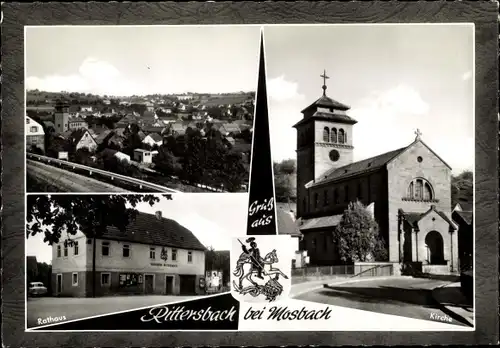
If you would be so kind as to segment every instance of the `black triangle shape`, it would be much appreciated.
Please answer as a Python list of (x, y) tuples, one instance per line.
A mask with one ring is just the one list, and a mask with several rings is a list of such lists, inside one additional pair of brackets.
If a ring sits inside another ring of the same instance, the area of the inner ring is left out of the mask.
[(247, 235), (277, 235), (273, 170), (271, 154), (269, 123), (265, 65), (264, 42), (263, 32), (261, 32), (260, 48), (259, 71), (253, 133), (253, 142), (249, 189), (249, 208), (247, 224)]
[(105, 331), (124, 330), (128, 331), (147, 330), (191, 330), (202, 331), (206, 330), (215, 331), (237, 330), (239, 318), (239, 302), (229, 293), (188, 301), (158, 306), (151, 306), (146, 308), (92, 318), (79, 320), (42, 327), (28, 328), (32, 330), (69, 331), (80, 331), (84, 330), (93, 331)]

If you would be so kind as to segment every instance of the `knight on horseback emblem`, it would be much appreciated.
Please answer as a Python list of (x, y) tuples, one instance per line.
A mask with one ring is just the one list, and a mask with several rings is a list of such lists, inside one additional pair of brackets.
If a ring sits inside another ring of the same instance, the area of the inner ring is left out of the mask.
[[(276, 249), (274, 249), (262, 258), (260, 251), (254, 236), (245, 240), (249, 247), (238, 239), (238, 241), (241, 245), (242, 252), (239, 257), (233, 274), (238, 280), (233, 280), (233, 290), (242, 295), (250, 295), (254, 297), (263, 295), (267, 301), (272, 302), (283, 292), (283, 286), (280, 282), (280, 276), (286, 279), (290, 278), (278, 268), (272, 266), (279, 262)], [(254, 276), (260, 280), (254, 279), (251, 277)]]

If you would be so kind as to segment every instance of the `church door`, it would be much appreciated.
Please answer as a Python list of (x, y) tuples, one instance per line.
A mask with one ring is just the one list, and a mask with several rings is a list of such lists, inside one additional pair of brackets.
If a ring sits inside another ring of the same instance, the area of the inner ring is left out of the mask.
[(425, 238), (425, 242), (428, 248), (430, 255), (429, 260), (430, 264), (436, 264), (434, 265), (444, 264), (444, 246), (443, 239), (440, 233), (436, 231), (432, 231), (427, 234)]

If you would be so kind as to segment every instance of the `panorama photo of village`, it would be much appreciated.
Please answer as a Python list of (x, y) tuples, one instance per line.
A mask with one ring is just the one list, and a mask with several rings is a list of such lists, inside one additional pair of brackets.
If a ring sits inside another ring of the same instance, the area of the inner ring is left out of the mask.
[[(26, 99), (26, 192), (246, 192), (248, 188), (250, 157), (252, 141), (257, 63), (258, 28), (243, 28), (232, 32), (222, 27), (210, 28), (204, 32), (196, 27), (188, 28), (142, 27), (135, 31), (128, 27), (46, 28), (27, 28)], [(163, 33), (171, 43), (189, 41), (193, 48), (185, 49), (175, 57), (166, 49), (160, 48), (155, 54), (120, 56), (116, 54), (133, 42), (142, 49), (148, 49), (150, 41), (158, 39)], [(75, 35), (87, 42), (94, 51), (101, 50), (89, 56), (88, 51), (72, 39)], [(61, 52), (54, 61), (45, 44)], [(93, 39), (97, 34), (106, 41), (105, 48)], [(224, 42), (235, 42), (239, 50), (233, 51)], [(208, 56), (199, 52), (211, 48), (216, 50)]]

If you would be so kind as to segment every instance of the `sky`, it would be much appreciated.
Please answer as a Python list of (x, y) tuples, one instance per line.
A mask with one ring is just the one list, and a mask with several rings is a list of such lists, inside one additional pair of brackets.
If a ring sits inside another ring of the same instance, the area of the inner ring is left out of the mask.
[(473, 25), (421, 25), (358, 25), (265, 27), (264, 31), (272, 156), (275, 161), (296, 157), (296, 131), (292, 126), (302, 118), (301, 110), (311, 104), (321, 96), (323, 80), (320, 76), (325, 69), (329, 78), (327, 82), (327, 96), (351, 107), (348, 114), (359, 122), (354, 126), (354, 161), (361, 160), (408, 145), (414, 141), (417, 127), (421, 132), (423, 141), (451, 166), (454, 174), (473, 169), (474, 161), (473, 87), (474, 79)]
[[(211, 246), (217, 250), (230, 250), (233, 237), (246, 234), (247, 213), (248, 205), (248, 193), (219, 194), (201, 193), (175, 194), (172, 201), (160, 196), (161, 200), (152, 207), (145, 203), (137, 204), (137, 210), (154, 215), (156, 211), (161, 211), (163, 217), (175, 220), (188, 229), (207, 247)], [(26, 256), (36, 256), (38, 262), (52, 263), (51, 247), (43, 241), (43, 235), (39, 234), (26, 240)]]
[(67, 91), (119, 96), (154, 94), (179, 94), (187, 92), (226, 93), (226, 92), (255, 91), (257, 78), (260, 28), (256, 26), (185, 26), (181, 27), (153, 26), (136, 27), (114, 26), (89, 26), (57, 27), (26, 27), (26, 88), (54, 92)]

